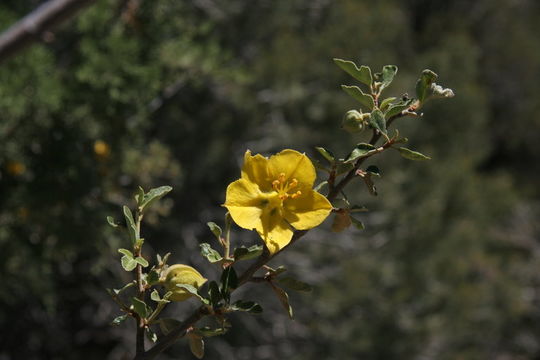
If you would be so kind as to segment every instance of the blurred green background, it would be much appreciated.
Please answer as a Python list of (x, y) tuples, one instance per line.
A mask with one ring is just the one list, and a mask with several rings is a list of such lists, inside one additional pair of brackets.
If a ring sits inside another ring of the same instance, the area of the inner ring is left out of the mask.
[[(410, 147), (433, 157), (432, 162), (410, 162), (391, 152), (371, 161), (382, 170), (378, 198), (371, 197), (359, 182), (350, 187), (348, 196), (371, 211), (360, 216), (367, 230), (348, 230), (337, 235), (329, 232), (330, 220), (275, 260), (275, 264), (286, 264), (293, 275), (316, 286), (311, 294), (290, 294), (297, 319), (290, 321), (269, 289), (250, 286), (248, 298), (260, 301), (265, 311), (261, 316), (233, 316), (231, 333), (207, 340), (207, 359), (540, 359), (540, 193), (539, 189), (540, 159), (540, 3), (535, 0), (370, 1), (358, 0), (193, 0), (100, 0), (54, 31), (54, 42), (34, 45), (0, 65), (0, 359), (130, 359), (134, 348), (134, 325), (130, 322), (117, 327), (107, 325), (119, 312), (104, 290), (130, 280), (119, 264), (118, 248), (129, 241), (106, 224), (105, 216), (121, 217), (120, 206), (129, 202), (138, 185), (148, 188), (168, 184), (175, 189), (150, 215), (143, 229), (147, 256), (172, 251), (172, 261), (192, 264), (210, 279), (218, 274), (198, 254), (198, 243), (215, 241), (204, 223), (222, 220), (225, 185), (239, 176), (242, 155), (247, 148), (267, 155), (289, 147), (314, 155), (313, 146), (324, 145), (342, 156), (360, 139), (338, 129), (342, 115), (357, 105), (338, 86), (354, 82), (330, 60), (336, 56), (378, 69), (384, 64), (396, 64), (400, 70), (387, 95), (414, 94), (414, 81), (425, 67), (440, 74), (439, 82), (455, 91), (456, 98), (430, 102), (423, 110), (425, 117), (401, 119), (396, 125), (411, 141)], [(0, 30), (4, 30), (42, 2), (35, 0), (3, 0), (0, 4)], [(182, 340), (160, 359), (193, 358)], [(254, 233), (236, 231), (236, 244), (259, 241)], [(177, 305), (169, 314), (183, 316), (196, 304)]]

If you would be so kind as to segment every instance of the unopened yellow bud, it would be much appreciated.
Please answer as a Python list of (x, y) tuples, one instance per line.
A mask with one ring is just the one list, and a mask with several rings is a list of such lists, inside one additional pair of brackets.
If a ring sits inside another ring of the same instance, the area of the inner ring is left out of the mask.
[(172, 301), (183, 301), (193, 296), (193, 295), (184, 289), (176, 286), (178, 284), (185, 284), (190, 285), (198, 289), (207, 281), (200, 273), (191, 266), (180, 264), (169, 266), (162, 280), (163, 285), (170, 291), (173, 293), (168, 299)]

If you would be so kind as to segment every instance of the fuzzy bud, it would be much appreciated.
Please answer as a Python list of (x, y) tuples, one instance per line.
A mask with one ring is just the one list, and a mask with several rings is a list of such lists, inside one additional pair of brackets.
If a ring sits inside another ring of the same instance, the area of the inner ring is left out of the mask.
[(162, 284), (170, 291), (173, 293), (168, 299), (172, 301), (183, 301), (189, 298), (193, 295), (184, 289), (176, 286), (178, 284), (185, 284), (190, 285), (198, 289), (207, 281), (198, 271), (187, 265), (177, 264), (169, 267), (161, 280)]
[(364, 117), (362, 113), (356, 110), (349, 110), (345, 115), (343, 119), (341, 127), (350, 133), (356, 133), (360, 132), (364, 130)]

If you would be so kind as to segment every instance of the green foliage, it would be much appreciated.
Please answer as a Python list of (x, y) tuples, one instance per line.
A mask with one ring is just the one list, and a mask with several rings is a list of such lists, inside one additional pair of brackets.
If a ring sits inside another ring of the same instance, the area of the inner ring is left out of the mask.
[(412, 160), (422, 161), (423, 160), (430, 160), (431, 158), (418, 152), (409, 149), (404, 147), (397, 148), (402, 156), (407, 159)]

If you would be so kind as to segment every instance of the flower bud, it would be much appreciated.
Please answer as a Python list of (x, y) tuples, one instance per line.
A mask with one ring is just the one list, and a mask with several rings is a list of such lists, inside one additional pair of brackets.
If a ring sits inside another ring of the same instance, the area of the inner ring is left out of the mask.
[(341, 127), (350, 133), (357, 133), (363, 131), (364, 127), (364, 121), (363, 116), (360, 111), (354, 110), (349, 110), (345, 115), (343, 119)]
[(196, 270), (193, 267), (181, 264), (177, 264), (169, 267), (166, 272), (161, 281), (166, 288), (173, 293), (168, 299), (172, 301), (183, 301), (189, 298), (193, 295), (184, 289), (176, 286), (178, 284), (187, 284), (199, 289), (207, 280)]

